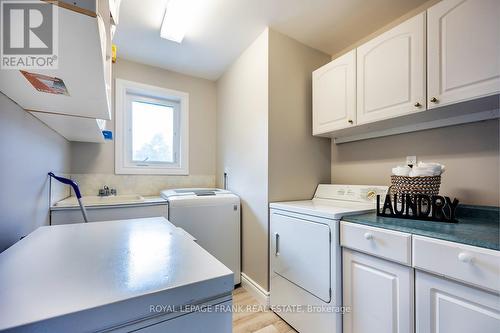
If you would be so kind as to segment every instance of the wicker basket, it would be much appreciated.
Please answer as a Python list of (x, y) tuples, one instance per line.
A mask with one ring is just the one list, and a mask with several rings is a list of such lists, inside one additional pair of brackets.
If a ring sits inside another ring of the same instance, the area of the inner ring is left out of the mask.
[(391, 194), (397, 194), (400, 199), (402, 194), (408, 194), (412, 195), (417, 194), (423, 194), (431, 196), (434, 195), (438, 195), (440, 187), (441, 181), (441, 176), (423, 176), (417, 177), (401, 176), (391, 175), (391, 184), (390, 190)]

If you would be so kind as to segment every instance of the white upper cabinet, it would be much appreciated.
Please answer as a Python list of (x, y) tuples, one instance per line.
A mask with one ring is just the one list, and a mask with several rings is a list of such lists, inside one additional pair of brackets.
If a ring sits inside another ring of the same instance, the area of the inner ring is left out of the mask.
[(407, 114), (426, 109), (426, 96), (425, 45), (425, 12), (410, 19), (357, 48), (357, 123), (362, 124)]
[(106, 28), (110, 21), (108, 8), (107, 17), (102, 17), (96, 13), (63, 3), (47, 3), (46, 6), (57, 6), (58, 55), (57, 53), (58, 64), (57, 68), (26, 69), (24, 74), (19, 70), (2, 70), (0, 77), (0, 91), (6, 95), (26, 110), (108, 120), (111, 119), (110, 78), (110, 67), (106, 66), (111, 62), (107, 50), (110, 49)]
[(336, 59), (313, 72), (313, 134), (317, 135), (354, 125), (356, 122), (356, 51), (352, 50), (346, 54)]
[(428, 40), (428, 107), (430, 108), (498, 93), (500, 89), (500, 0), (444, 0), (428, 9), (427, 14)]

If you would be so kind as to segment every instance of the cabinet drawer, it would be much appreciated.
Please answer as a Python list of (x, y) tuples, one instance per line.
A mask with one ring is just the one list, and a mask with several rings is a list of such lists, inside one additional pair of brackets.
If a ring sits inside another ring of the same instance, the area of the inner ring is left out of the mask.
[(415, 268), (423, 270), (480, 287), (488, 290), (497, 292), (500, 291), (500, 252), (457, 243), (419, 236), (413, 236), (413, 264)]
[(407, 265), (411, 265), (411, 235), (405, 233), (377, 228), (341, 221), (341, 245), (349, 248), (394, 261)]

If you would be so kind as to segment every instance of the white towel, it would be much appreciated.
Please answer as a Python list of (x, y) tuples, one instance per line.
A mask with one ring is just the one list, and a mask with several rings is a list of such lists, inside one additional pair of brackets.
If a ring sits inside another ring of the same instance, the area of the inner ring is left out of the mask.
[(413, 167), (409, 174), (410, 177), (429, 176), (438, 176), (442, 174), (444, 172), (445, 168), (444, 166), (438, 163), (429, 163), (419, 162), (418, 165)]
[(409, 166), (398, 166), (394, 168), (392, 168), (392, 174), (398, 176), (409, 176), (411, 169)]

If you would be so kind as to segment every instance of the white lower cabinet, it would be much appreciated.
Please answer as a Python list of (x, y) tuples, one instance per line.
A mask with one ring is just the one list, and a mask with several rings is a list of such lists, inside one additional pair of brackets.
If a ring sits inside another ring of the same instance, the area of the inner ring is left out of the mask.
[(416, 333), (470, 333), (474, 332), (487, 333), (497, 333), (500, 329), (500, 300), (498, 294), (492, 293), (463, 284), (422, 272), (416, 271)]
[(413, 283), (414, 279), (413, 268), (343, 248), (343, 291), (344, 305), (351, 308), (350, 312), (344, 315), (344, 333), (408, 333), (413, 332), (413, 301), (414, 288)]
[[(392, 231), (341, 221), (341, 242), (343, 257), (343, 305), (352, 309), (343, 317), (344, 333), (401, 333), (405, 332), (426, 333), (498, 333), (500, 328), (500, 252), (468, 245), (400, 232), (400, 237), (390, 237)], [(408, 261), (402, 261), (400, 255), (395, 255), (406, 251), (412, 254)], [(404, 234), (412, 244), (411, 250), (402, 241)], [(360, 235), (372, 242), (371, 245), (363, 245)], [(388, 249), (395, 254), (390, 257)]]

